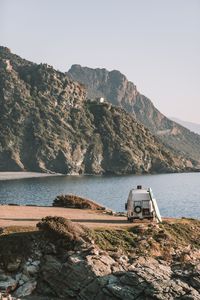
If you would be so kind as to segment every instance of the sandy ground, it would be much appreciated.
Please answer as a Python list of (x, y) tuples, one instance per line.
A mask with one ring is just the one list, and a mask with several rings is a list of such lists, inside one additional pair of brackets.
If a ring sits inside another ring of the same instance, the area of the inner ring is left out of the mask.
[(58, 176), (60, 175), (61, 177), (61, 174), (49, 174), (45, 173), (29, 172), (0, 172), (0, 181), (3, 180), (12, 180), (16, 179), (33, 178), (43, 177), (52, 176)]
[(0, 205), (0, 227), (13, 226), (35, 226), (43, 217), (48, 216), (61, 216), (90, 227), (99, 227), (112, 226), (116, 227), (120, 226), (132, 226), (132, 224), (128, 223), (125, 217), (113, 216), (101, 213), (97, 211), (95, 212), (90, 210), (72, 209), (67, 208), (47, 207), (23, 206), (18, 206)]

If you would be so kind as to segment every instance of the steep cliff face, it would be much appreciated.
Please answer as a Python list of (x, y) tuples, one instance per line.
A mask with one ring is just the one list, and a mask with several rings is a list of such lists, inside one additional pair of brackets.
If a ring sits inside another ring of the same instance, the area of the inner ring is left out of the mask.
[(126, 77), (118, 71), (115, 70), (110, 72), (105, 69), (92, 69), (87, 67), (83, 67), (79, 65), (73, 65), (68, 73), (76, 80), (82, 83), (87, 87), (88, 97), (92, 98), (103, 97), (113, 104), (124, 108), (128, 112), (133, 114), (137, 120), (144, 125), (163, 142), (174, 149), (178, 152), (194, 159), (195, 160), (200, 161), (200, 136), (179, 125), (166, 117), (156, 109), (150, 99), (139, 93), (136, 87), (132, 82), (128, 81)]
[(79, 65), (72, 65), (72, 66), (68, 73), (76, 80), (83, 83), (86, 86), (88, 98), (104, 97), (114, 105), (118, 105), (124, 107), (128, 111), (134, 113), (134, 107), (136, 99), (139, 94), (137, 90), (135, 85), (127, 80), (125, 76), (118, 71), (114, 70), (110, 72), (105, 69), (93, 69), (86, 67), (82, 67)]
[(83, 85), (71, 79), (65, 74), (57, 71), (45, 64), (37, 65), (22, 59), (18, 56), (12, 54), (7, 48), (1, 47), (0, 52), (0, 145), (0, 171), (17, 170), (56, 172), (67, 174), (81, 174), (88, 173), (92, 174), (113, 173), (119, 174), (153, 172), (170, 172), (194, 170), (198, 167), (191, 161), (176, 155), (170, 150), (164, 146), (142, 125), (123, 109), (107, 103), (100, 104), (95, 101), (89, 101), (86, 97), (86, 91)]

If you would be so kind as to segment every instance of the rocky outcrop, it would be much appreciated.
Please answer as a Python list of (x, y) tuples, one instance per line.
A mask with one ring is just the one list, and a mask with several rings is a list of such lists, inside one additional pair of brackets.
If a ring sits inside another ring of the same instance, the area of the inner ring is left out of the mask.
[[(50, 256), (46, 257), (41, 271), (43, 279), (37, 290), (45, 294), (49, 292), (50, 295), (66, 299), (143, 299), (173, 299), (177, 298), (186, 299), (199, 299), (200, 295), (199, 292), (184, 280), (183, 281), (173, 276), (173, 270), (164, 262), (160, 263), (154, 259), (139, 258), (131, 264), (127, 256), (122, 257), (117, 260), (106, 254), (93, 255), (89, 253), (83, 256), (75, 251), (66, 261), (64, 264)], [(185, 279), (191, 279), (197, 276), (197, 273), (188, 272)]]
[[(82, 300), (103, 299), (170, 299), (187, 299), (200, 300), (200, 271), (199, 230), (200, 226), (199, 221), (192, 221), (186, 220), (178, 223), (158, 225), (145, 225), (133, 228), (133, 232), (125, 230), (101, 230), (91, 231), (87, 228), (58, 217), (47, 217), (39, 224), (40, 232), (31, 233), (12, 234), (0, 237), (0, 245), (5, 244), (7, 249), (0, 248), (0, 261), (1, 265), (0, 278), (0, 291), (7, 289), (14, 299), (78, 299)], [(114, 247), (117, 235), (120, 239), (119, 244), (116, 251), (105, 249), (106, 242), (111, 241)], [(22, 234), (24, 242), (26, 239), (26, 247), (23, 251), (13, 249), (13, 244), (6, 242), (15, 242), (21, 249)], [(132, 245), (127, 252), (127, 244)], [(111, 237), (105, 236), (110, 231)], [(11, 263), (13, 268), (8, 269)], [(149, 248), (152, 252), (150, 256)], [(5, 255), (9, 252), (10, 256)], [(165, 251), (169, 254), (164, 255)]]
[(68, 194), (70, 195), (59, 195), (55, 198), (53, 202), (53, 206), (57, 207), (76, 208), (82, 209), (101, 210), (105, 210), (105, 207), (91, 200), (75, 195), (74, 195)]
[(108, 101), (115, 105), (123, 107), (129, 112), (134, 112), (134, 106), (137, 100), (139, 93), (136, 87), (132, 82), (128, 81), (126, 77), (123, 74), (116, 70), (109, 72), (108, 70), (99, 68), (95, 69), (79, 66), (81, 65), (73, 65), (67, 73), (75, 80), (77, 80), (82, 83), (86, 86), (88, 96), (90, 99), (94, 99), (98, 97), (104, 97)]
[(135, 118), (144, 125), (163, 142), (174, 149), (178, 152), (194, 159), (195, 160), (200, 161), (200, 136), (169, 119), (156, 109), (151, 100), (146, 97), (139, 92), (134, 84), (127, 79), (123, 74), (116, 70), (110, 71), (110, 72), (105, 69), (92, 69), (87, 67), (83, 67), (79, 65), (73, 65), (68, 72), (72, 78), (82, 83), (87, 87), (88, 97), (92, 98), (103, 97), (113, 104), (124, 108), (128, 112), (134, 115)]

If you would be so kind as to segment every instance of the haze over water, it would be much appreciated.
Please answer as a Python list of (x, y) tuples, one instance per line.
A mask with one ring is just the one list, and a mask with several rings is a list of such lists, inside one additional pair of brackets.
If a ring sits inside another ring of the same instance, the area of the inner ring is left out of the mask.
[(114, 176), (70, 176), (37, 178), (33, 178), (16, 180), (0, 181), (0, 204), (12, 203), (23, 204), (51, 205), (55, 197), (60, 194), (67, 194), (71, 193), (92, 199), (116, 211), (124, 211), (124, 204), (127, 199), (128, 195), (130, 189), (135, 187), (139, 184), (147, 188), (151, 187), (158, 203), (162, 216), (169, 217), (188, 217), (200, 219), (200, 173), (185, 173), (183, 174), (142, 175)]

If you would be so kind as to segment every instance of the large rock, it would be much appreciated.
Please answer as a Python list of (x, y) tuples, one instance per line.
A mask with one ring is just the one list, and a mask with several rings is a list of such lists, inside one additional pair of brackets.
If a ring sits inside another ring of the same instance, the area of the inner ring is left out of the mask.
[(15, 297), (24, 297), (29, 295), (32, 294), (36, 287), (37, 283), (34, 279), (30, 281), (29, 281), (26, 283), (25, 283), (17, 289), (18, 290), (14, 293)]
[(47, 293), (61, 298), (64, 297), (73, 297), (77, 299), (136, 299), (169, 299), (191, 299), (196, 300), (200, 299), (200, 295), (196, 289), (179, 279), (173, 278), (173, 273), (170, 266), (163, 265), (154, 259), (141, 260), (135, 261), (132, 266), (132, 271), (125, 270), (120, 272), (112, 273), (111, 269), (114, 262), (109, 256), (96, 256), (98, 257), (88, 256), (85, 258), (80, 256), (74, 261), (69, 260), (63, 264), (51, 260), (51, 262), (47, 264), (47, 260), (41, 270), (41, 281), (39, 282), (38, 291), (40, 294)]
[(24, 273), (29, 275), (33, 275), (37, 274), (39, 270), (39, 266), (35, 265), (25, 265), (23, 269), (23, 271)]
[(17, 285), (17, 280), (16, 280), (10, 276), (8, 275), (6, 275), (0, 274), (0, 291), (4, 291), (7, 290), (11, 291), (15, 290), (15, 289)]

